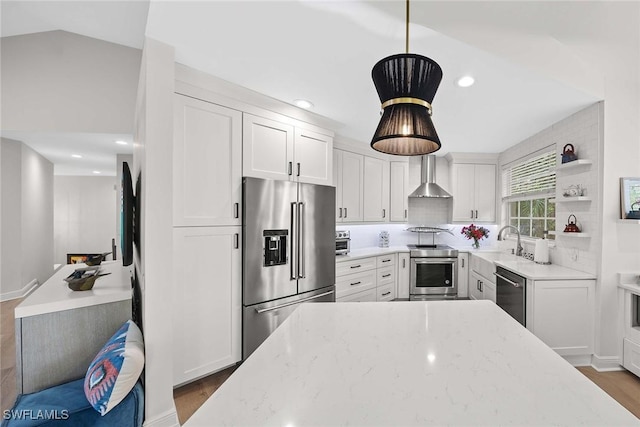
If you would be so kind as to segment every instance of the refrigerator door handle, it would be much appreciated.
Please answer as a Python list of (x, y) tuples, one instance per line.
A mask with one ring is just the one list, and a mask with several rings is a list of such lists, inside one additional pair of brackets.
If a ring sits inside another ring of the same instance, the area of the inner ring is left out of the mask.
[(297, 270), (297, 244), (296, 246), (297, 233), (296, 229), (297, 223), (297, 202), (291, 202), (291, 211), (290, 228), (291, 232), (290, 245), (290, 280), (297, 280), (298, 271)]
[(298, 246), (299, 250), (298, 257), (298, 271), (299, 273), (298, 278), (306, 278), (305, 265), (305, 247), (306, 243), (304, 229), (305, 231), (305, 204), (299, 201), (298, 206), (299, 211), (298, 212)]
[(259, 314), (276, 310), (293, 305), (303, 303), (315, 299), (332, 294), (335, 290), (331, 290), (314, 296), (287, 303), (273, 307), (266, 308), (262, 309), (257, 309), (256, 307), (256, 312)]

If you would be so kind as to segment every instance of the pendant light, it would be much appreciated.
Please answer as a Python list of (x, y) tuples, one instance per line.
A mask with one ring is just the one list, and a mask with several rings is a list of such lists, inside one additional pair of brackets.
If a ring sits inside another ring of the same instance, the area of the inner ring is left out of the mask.
[(389, 154), (407, 156), (425, 155), (440, 150), (441, 144), (431, 119), (432, 109), (431, 103), (442, 79), (442, 71), (439, 65), (431, 59), (421, 55), (409, 54), (409, 0), (406, 0), (406, 53), (393, 55), (382, 59), (372, 68), (372, 78), (382, 104), (383, 113), (379, 124), (372, 139), (371, 146), (374, 150)]

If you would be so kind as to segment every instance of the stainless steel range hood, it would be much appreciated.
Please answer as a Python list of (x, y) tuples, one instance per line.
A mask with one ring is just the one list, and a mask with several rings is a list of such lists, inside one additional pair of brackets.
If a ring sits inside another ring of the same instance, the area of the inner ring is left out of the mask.
[(424, 197), (429, 198), (451, 198), (452, 196), (438, 185), (435, 182), (436, 155), (426, 155), (422, 156), (421, 171), (421, 180), (422, 184), (412, 193), (408, 196), (411, 198), (420, 198)]

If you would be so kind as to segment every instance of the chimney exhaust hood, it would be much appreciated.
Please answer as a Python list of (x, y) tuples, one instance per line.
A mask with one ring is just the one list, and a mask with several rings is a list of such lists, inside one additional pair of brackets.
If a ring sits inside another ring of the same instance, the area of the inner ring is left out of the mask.
[(414, 198), (451, 198), (452, 196), (438, 185), (435, 182), (436, 155), (422, 155), (421, 172), (421, 180), (422, 184), (412, 193), (407, 197)]

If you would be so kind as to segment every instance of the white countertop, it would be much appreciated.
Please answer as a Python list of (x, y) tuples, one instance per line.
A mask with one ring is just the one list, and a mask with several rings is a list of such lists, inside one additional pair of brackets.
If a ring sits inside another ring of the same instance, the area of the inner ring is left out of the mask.
[(619, 273), (619, 281), (618, 286), (631, 292), (636, 295), (640, 295), (640, 275), (637, 273)]
[(122, 261), (108, 261), (101, 264), (100, 273), (112, 273), (107, 275), (97, 278), (93, 288), (87, 291), (72, 291), (63, 279), (70, 275), (77, 268), (86, 267), (86, 264), (71, 264), (63, 266), (49, 279), (37, 288), (20, 303), (15, 309), (15, 318), (20, 318), (90, 306), (126, 300), (130, 300), (132, 295), (130, 267), (122, 267)]
[[(595, 280), (596, 276), (592, 274), (553, 264), (545, 265), (536, 263), (530, 260), (510, 254), (485, 251), (487, 252), (473, 252), (472, 255), (479, 257), (494, 263), (497, 266), (503, 267), (530, 280)], [(495, 256), (499, 256), (498, 260)]]
[(501, 425), (546, 425), (640, 426), (639, 420), (493, 303), (486, 301), (434, 301), (430, 302), (399, 302), (303, 304), (254, 352), (184, 425), (189, 426), (320, 426)]
[(336, 255), (336, 262), (341, 262), (365, 258), (370, 257), (402, 252), (409, 253), (410, 251), (407, 246), (391, 246), (386, 248), (374, 247), (365, 248), (353, 250), (348, 254), (342, 255)]

